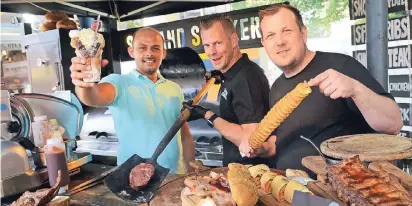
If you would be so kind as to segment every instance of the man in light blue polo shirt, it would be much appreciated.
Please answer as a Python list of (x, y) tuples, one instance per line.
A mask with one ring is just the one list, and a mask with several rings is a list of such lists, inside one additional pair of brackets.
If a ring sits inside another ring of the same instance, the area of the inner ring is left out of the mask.
[[(87, 78), (88, 74), (83, 72), (89, 69), (91, 65), (86, 65), (84, 60), (76, 57), (72, 59), (71, 71), (72, 81), (76, 86), (76, 92), (80, 100), (85, 104), (91, 106), (108, 106), (111, 112), (114, 122), (117, 135), (119, 139), (117, 165), (121, 164), (135, 153), (144, 158), (150, 158), (158, 144), (180, 114), (181, 104), (184, 100), (182, 91), (178, 84), (164, 78), (158, 72), (161, 63), (166, 55), (166, 51), (164, 47), (164, 39), (158, 31), (149, 27), (138, 29), (134, 34), (133, 47), (129, 47), (128, 51), (130, 55), (135, 61), (137, 69), (133, 70), (129, 73), (124, 75), (112, 74), (102, 79), (99, 84), (89, 83), (82, 82), (82, 78)], [(186, 170), (189, 170), (189, 162), (194, 159), (194, 141), (186, 122), (158, 159), (159, 164), (170, 169), (171, 173), (183, 173), (182, 158), (183, 152), (183, 159)], [(103, 60), (102, 65), (107, 65), (107, 60)]]

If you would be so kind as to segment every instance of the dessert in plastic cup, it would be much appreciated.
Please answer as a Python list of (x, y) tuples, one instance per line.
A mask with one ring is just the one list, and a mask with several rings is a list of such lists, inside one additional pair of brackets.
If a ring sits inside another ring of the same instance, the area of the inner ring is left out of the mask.
[(91, 70), (86, 72), (92, 74), (92, 77), (83, 79), (83, 81), (88, 83), (95, 82), (99, 82), (101, 78), (101, 64), (103, 49), (105, 45), (105, 41), (103, 35), (97, 32), (101, 25), (101, 23), (97, 24), (97, 21), (93, 21), (91, 28), (84, 28), (80, 30), (71, 30), (69, 34), (71, 41), (71, 45), (75, 50), (76, 56), (86, 59), (86, 64), (91, 66)]

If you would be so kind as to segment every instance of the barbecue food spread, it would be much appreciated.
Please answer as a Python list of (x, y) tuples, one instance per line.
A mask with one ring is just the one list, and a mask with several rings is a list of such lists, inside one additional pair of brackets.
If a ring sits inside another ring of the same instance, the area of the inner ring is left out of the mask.
[(286, 169), (286, 177), (304, 177), (309, 178), (309, 176), (306, 172), (302, 170), (290, 169)]
[(133, 188), (135, 190), (140, 190), (144, 188), (147, 185), (154, 173), (155, 169), (152, 164), (142, 163), (133, 168), (130, 173), (129, 176), (129, 183), (132, 189)]
[(328, 178), (338, 195), (343, 201), (347, 205), (400, 205), (412, 205), (412, 197), (400, 184), (395, 178), (382, 171), (378, 172), (370, 170), (361, 163), (359, 156), (355, 156), (355, 157), (343, 160), (339, 163), (334, 165), (328, 166), (327, 170), (328, 174)]
[(271, 184), (273, 180), (277, 175), (276, 173), (270, 171), (263, 174), (260, 180), (261, 188), (265, 195), (271, 193), (272, 189), (271, 188)]
[(232, 195), (236, 202), (238, 206), (245, 206), (256, 205), (259, 197), (258, 190), (254, 179), (247, 168), (243, 165), (236, 163), (230, 163), (228, 166), (229, 170), (227, 176), (232, 194)]
[(303, 100), (303, 99), (309, 95), (312, 91), (307, 82), (303, 82), (298, 84), (292, 91), (287, 94), (279, 101), (274, 105), (264, 118), (258, 125), (256, 129), (252, 134), (249, 140), (249, 143), (253, 149), (259, 148), (266, 140), (273, 131), (278, 127)]
[(276, 176), (273, 180), (271, 184), (272, 191), (272, 195), (280, 202), (283, 202), (284, 200), (284, 194), (285, 188), (286, 186), (289, 181), (286, 177), (282, 176)]
[(287, 184), (285, 188), (284, 189), (284, 198), (288, 203), (292, 203), (294, 192), (295, 190), (308, 193), (313, 195), (313, 193), (305, 186), (294, 180), (290, 180)]
[(271, 170), (269, 168), (267, 165), (263, 164), (259, 164), (248, 168), (249, 171), (251, 175), (255, 181), (256, 184), (259, 188), (260, 186), (260, 180), (263, 174)]
[(184, 183), (186, 187), (182, 192), (182, 195), (189, 195), (193, 194), (203, 199), (199, 203), (199, 205), (206, 206), (206, 205), (229, 206), (236, 206), (235, 200), (234, 200), (230, 191), (228, 180), (224, 176), (223, 174), (217, 173), (211, 171), (209, 176), (192, 176), (185, 179)]
[(18, 199), (11, 204), (11, 206), (40, 206), (45, 205), (53, 199), (57, 193), (61, 180), (61, 173), (59, 170), (57, 178), (56, 183), (52, 188), (46, 189), (42, 189), (38, 190), (35, 192), (31, 192), (27, 191)]

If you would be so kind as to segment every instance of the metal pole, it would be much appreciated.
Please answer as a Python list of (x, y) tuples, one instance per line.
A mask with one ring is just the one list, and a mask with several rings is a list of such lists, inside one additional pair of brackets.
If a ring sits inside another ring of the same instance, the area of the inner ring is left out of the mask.
[(367, 64), (368, 68), (372, 75), (383, 87), (388, 92), (388, 41), (387, 37), (388, 23), (388, 5), (387, 0), (366, 0), (366, 15), (367, 37)]

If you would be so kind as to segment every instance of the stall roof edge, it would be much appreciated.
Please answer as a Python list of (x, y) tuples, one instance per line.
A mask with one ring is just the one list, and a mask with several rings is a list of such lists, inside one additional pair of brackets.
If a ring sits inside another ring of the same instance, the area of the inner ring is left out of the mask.
[(98, 14), (115, 19), (120, 19), (120, 21), (125, 21), (175, 13), (222, 5), (230, 3), (239, 2), (244, 0), (186, 0), (151, 1), (145, 0), (141, 1), (129, 0), (1, 0), (1, 12), (22, 13), (28, 13), (38, 15), (44, 15), (47, 11), (43, 10), (42, 8), (53, 11), (60, 11), (70, 15), (76, 14), (79, 16), (97, 16)]

